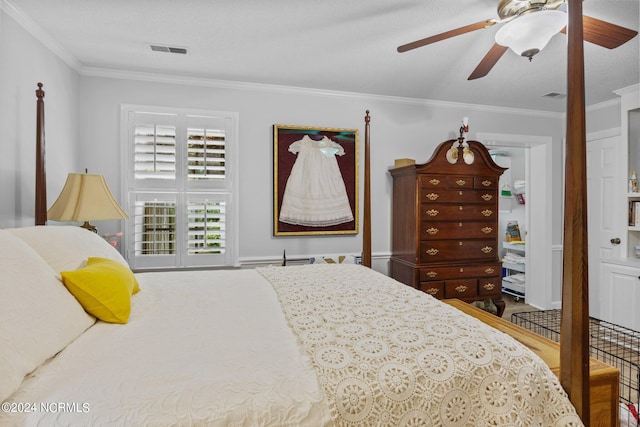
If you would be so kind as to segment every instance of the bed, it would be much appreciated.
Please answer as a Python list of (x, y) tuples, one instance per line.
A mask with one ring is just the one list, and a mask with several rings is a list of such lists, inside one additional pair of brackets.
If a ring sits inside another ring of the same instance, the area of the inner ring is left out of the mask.
[(60, 279), (61, 272), (86, 270), (87, 258), (105, 259), (126, 267), (126, 260), (100, 236), (75, 226), (36, 226), (0, 231), (0, 262), (4, 274), (0, 304), (0, 370), (2, 407), (0, 425), (206, 425), (218, 426), (447, 425), (515, 425), (570, 426), (582, 424), (557, 379), (542, 361), (514, 339), (429, 296), (363, 266), (351, 264), (318, 264), (264, 267), (256, 269), (131, 273), (141, 290), (130, 296), (130, 313), (125, 324), (102, 321), (86, 313)]
[[(119, 253), (99, 236), (74, 226), (46, 226), (46, 191), (44, 163), (44, 92), (40, 83), (37, 93), (36, 182), (36, 226), (0, 231), (0, 267), (4, 273), (0, 288), (0, 425), (160, 425), (255, 426), (488, 425), (578, 426), (589, 417), (588, 354), (582, 319), (587, 306), (580, 241), (565, 233), (565, 244), (579, 243), (565, 259), (564, 317), (560, 381), (540, 358), (509, 336), (448, 305), (370, 269), (369, 113), (365, 118), (363, 264), (318, 264), (226, 270), (132, 273)], [(584, 168), (579, 138), (584, 122), (568, 126), (567, 173), (579, 179)], [(565, 211), (577, 236), (586, 228), (572, 206), (580, 200), (581, 184), (568, 177), (567, 183), (575, 184)], [(97, 268), (101, 282), (99, 298), (75, 282), (68, 286), (66, 277), (97, 274), (91, 268)], [(579, 47), (573, 30), (569, 34), (569, 52)], [(579, 104), (574, 98), (574, 79), (569, 78), (569, 102)], [(579, 108), (568, 112), (568, 122), (581, 119)], [(570, 9), (579, 6), (579, 0), (569, 0)]]

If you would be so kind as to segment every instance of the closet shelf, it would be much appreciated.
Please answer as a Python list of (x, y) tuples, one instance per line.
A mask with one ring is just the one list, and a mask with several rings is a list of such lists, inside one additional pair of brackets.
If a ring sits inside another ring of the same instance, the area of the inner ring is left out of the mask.
[(525, 241), (513, 242), (511, 242), (503, 241), (503, 248), (508, 250), (512, 250), (524, 252), (526, 251), (525, 245), (526, 247), (526, 245)]
[(506, 261), (503, 258), (503, 268), (520, 272), (525, 272), (526, 268), (524, 263), (513, 263)]
[(525, 282), (526, 284), (525, 273), (526, 267), (525, 260), (526, 246), (524, 241), (513, 241), (511, 242), (503, 241), (503, 248), (507, 251), (502, 259), (504, 272), (504, 276), (502, 280), (502, 292), (514, 297), (516, 302), (525, 297)]

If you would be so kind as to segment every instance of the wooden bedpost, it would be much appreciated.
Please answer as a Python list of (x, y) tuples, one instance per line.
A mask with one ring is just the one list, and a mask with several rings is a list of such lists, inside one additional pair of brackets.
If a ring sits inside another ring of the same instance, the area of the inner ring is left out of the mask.
[(46, 180), (45, 165), (45, 139), (44, 116), (44, 103), (43, 99), (46, 93), (42, 89), (43, 83), (37, 83), (38, 88), (35, 92), (37, 97), (36, 142), (36, 166), (35, 189), (35, 225), (45, 225), (47, 220)]
[(364, 200), (363, 237), (362, 265), (370, 268), (372, 264), (371, 255), (371, 211), (370, 188), (370, 138), (369, 134), (370, 126), (370, 121), (369, 110), (366, 110), (365, 121), (365, 129), (364, 166)]
[(585, 94), (582, 0), (568, 0), (568, 56), (567, 83), (568, 91), (567, 102), (565, 192), (563, 259), (562, 311), (560, 345), (560, 377), (561, 383), (585, 425), (589, 426), (590, 414), (589, 373), (589, 324), (587, 202), (586, 155)]

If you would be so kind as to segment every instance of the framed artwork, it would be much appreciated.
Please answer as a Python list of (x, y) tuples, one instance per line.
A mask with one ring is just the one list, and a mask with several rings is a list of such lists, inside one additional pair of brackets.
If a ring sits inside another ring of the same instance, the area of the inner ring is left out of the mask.
[(325, 128), (283, 125), (275, 124), (273, 128), (274, 188), (274, 236), (299, 235), (358, 234), (358, 184), (359, 150), (357, 129)]

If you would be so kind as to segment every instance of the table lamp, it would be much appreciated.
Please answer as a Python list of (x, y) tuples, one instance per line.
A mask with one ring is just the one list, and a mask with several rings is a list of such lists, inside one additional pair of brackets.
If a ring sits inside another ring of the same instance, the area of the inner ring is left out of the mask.
[(106, 182), (104, 176), (96, 174), (84, 174), (70, 173), (60, 194), (47, 213), (48, 219), (59, 221), (84, 221), (82, 227), (97, 233), (97, 228), (89, 223), (90, 221), (126, 219), (127, 215), (114, 198)]

